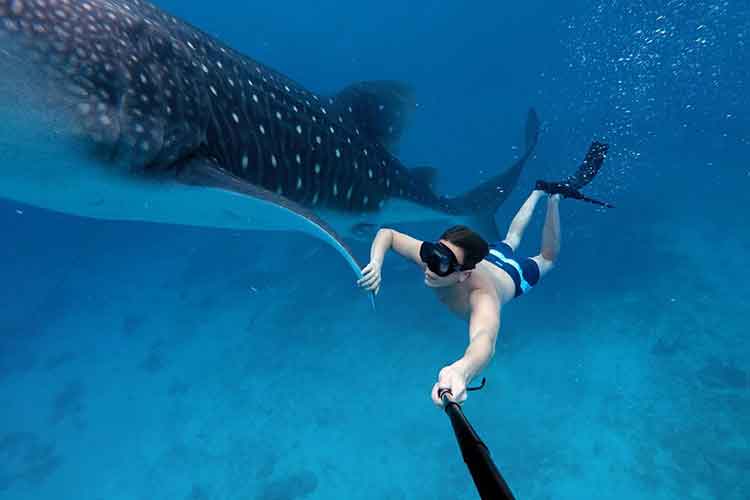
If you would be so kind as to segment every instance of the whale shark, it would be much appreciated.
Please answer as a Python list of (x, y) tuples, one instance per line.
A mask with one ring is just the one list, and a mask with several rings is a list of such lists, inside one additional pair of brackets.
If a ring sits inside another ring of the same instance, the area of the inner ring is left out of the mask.
[(482, 231), (495, 232), (493, 215), (513, 190), (538, 141), (539, 120), (533, 108), (527, 113), (522, 154), (505, 170), (455, 197), (435, 192), (435, 167), (408, 168), (397, 158), (398, 142), (416, 106), (414, 91), (404, 83), (383, 80), (356, 82), (330, 97), (311, 91), (274, 69), (235, 50), (214, 37), (144, 0), (0, 0), (0, 197), (76, 216), (247, 230), (301, 231), (331, 244), (358, 275), (361, 267), (344, 239), (367, 227), (437, 218), (471, 222)]

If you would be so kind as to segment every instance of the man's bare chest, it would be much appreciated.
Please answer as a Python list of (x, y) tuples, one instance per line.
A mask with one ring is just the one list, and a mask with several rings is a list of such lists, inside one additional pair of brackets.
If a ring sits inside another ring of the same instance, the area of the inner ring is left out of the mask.
[(436, 290), (436, 294), (439, 301), (445, 305), (452, 313), (462, 318), (467, 319), (470, 313), (470, 308), (469, 293), (463, 290), (448, 289), (450, 290)]

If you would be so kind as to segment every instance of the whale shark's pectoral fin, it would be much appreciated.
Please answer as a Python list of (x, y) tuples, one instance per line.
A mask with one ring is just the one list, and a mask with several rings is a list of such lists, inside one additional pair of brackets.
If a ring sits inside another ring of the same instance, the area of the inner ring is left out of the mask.
[[(291, 200), (241, 179), (226, 170), (207, 160), (195, 159), (179, 167), (177, 179), (181, 183), (206, 189), (213, 189), (224, 192), (230, 197), (219, 197), (212, 203), (220, 203), (223, 214), (236, 220), (238, 227), (245, 226), (256, 230), (295, 231), (306, 233), (331, 245), (347, 262), (358, 278), (362, 275), (361, 271), (362, 267), (357, 261), (350, 249), (334, 231), (321, 219), (312, 212)], [(374, 297), (371, 293), (371, 300), (374, 309)]]

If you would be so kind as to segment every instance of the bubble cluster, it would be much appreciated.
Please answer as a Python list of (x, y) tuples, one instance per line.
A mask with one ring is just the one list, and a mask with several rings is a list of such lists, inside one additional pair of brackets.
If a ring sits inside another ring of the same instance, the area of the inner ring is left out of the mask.
[(626, 157), (623, 166), (636, 162), (646, 144), (656, 136), (664, 136), (666, 123), (699, 134), (715, 135), (747, 144), (748, 138), (742, 134), (737, 117), (750, 111), (750, 101), (746, 87), (750, 74), (747, 45), (750, 34), (750, 2), (691, 0), (671, 0), (661, 3), (639, 1), (596, 0), (585, 13), (565, 20), (568, 34), (565, 40), (568, 70), (575, 75), (576, 83), (584, 82), (575, 101), (575, 114), (588, 117), (601, 117), (612, 142), (620, 142), (622, 146), (613, 148), (614, 153)]

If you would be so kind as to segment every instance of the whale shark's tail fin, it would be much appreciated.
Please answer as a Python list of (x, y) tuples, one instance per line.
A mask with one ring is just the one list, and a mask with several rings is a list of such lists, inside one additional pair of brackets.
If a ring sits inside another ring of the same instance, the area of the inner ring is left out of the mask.
[(524, 166), (533, 153), (538, 142), (540, 121), (536, 111), (532, 108), (528, 112), (525, 128), (525, 147), (522, 156), (509, 168), (461, 195), (452, 198), (448, 197), (441, 198), (441, 202), (446, 204), (456, 214), (472, 216), (472, 227), (488, 238), (498, 238), (498, 231), (494, 219), (494, 215), (499, 207), (509, 196), (517, 184)]

